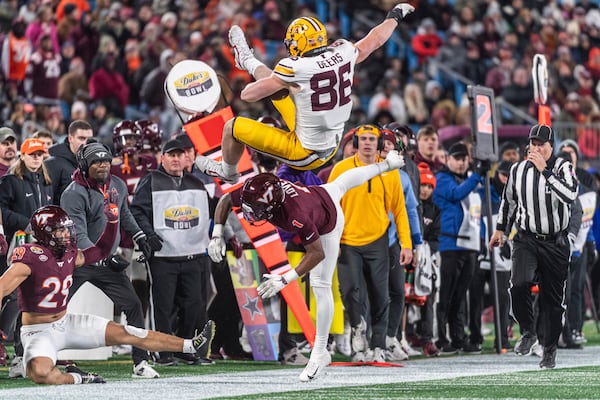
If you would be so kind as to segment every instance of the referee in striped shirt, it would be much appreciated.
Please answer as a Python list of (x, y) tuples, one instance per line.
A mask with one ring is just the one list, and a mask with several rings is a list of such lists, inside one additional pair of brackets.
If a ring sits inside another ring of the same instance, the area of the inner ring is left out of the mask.
[[(569, 161), (553, 155), (554, 132), (547, 125), (536, 125), (530, 129), (528, 159), (513, 165), (502, 198), (497, 224), (497, 229), (490, 239), (489, 247), (503, 246), (506, 234), (511, 230), (513, 223), (518, 232), (514, 239), (513, 262), (511, 280), (512, 312), (519, 324), (522, 335), (515, 347), (515, 353), (528, 356), (539, 339), (544, 351), (540, 368), (554, 368), (558, 339), (562, 329), (564, 292), (570, 257), (570, 246), (567, 234), (572, 204), (577, 197), (578, 185), (573, 166)], [(536, 282), (539, 286), (539, 305), (540, 313), (536, 331), (532, 301), (531, 288)]]

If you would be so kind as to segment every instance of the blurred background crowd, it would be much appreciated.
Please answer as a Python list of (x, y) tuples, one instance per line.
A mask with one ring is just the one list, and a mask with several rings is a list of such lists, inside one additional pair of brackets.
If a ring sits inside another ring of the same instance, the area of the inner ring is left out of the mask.
[[(282, 41), (287, 24), (296, 16), (313, 14), (325, 23), (331, 42), (340, 36), (355, 41), (382, 19), (395, 2), (382, 0), (363, 1), (303, 0), (116, 1), (100, 0), (2, 0), (0, 4), (1, 56), (0, 113), (4, 126), (11, 127), (23, 140), (39, 129), (50, 132), (56, 142), (63, 139), (70, 120), (85, 119), (91, 123), (96, 134), (109, 145), (113, 125), (124, 119), (150, 119), (160, 124), (166, 138), (181, 128), (181, 121), (163, 92), (163, 82), (171, 66), (183, 59), (200, 59), (226, 77), (234, 94), (233, 107), (237, 114), (258, 117), (272, 111), (268, 102), (248, 104), (237, 100), (243, 85), (251, 79), (248, 74), (235, 68), (226, 33), (233, 23), (242, 26), (258, 58), (270, 66), (287, 54)], [(534, 53), (543, 53), (548, 61), (549, 83), (549, 102), (559, 138), (577, 140), (584, 158), (595, 159), (600, 152), (599, 130), (595, 126), (600, 119), (600, 13), (597, 2), (592, 0), (537, 1), (533, 0), (412, 0), (417, 10), (404, 21), (392, 39), (357, 69), (353, 97), (355, 108), (348, 126), (369, 122), (386, 123), (392, 121), (409, 124), (415, 130), (429, 122), (437, 129), (470, 124), (465, 88), (470, 83), (494, 88), (502, 124), (532, 124), (538, 111), (532, 99), (531, 65)]]

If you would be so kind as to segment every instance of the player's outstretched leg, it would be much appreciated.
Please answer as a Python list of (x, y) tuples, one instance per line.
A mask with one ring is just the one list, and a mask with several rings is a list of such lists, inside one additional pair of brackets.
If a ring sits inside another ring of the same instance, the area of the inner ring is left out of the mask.
[(259, 79), (267, 74), (270, 74), (270, 70), (266, 69), (257, 76), (255, 75), (259, 67), (264, 66), (264, 64), (255, 57), (252, 49), (250, 49), (243, 31), (238, 25), (233, 25), (229, 31), (229, 41), (233, 50), (236, 66), (238, 68), (249, 72), (254, 78)]
[(210, 176), (219, 178), (227, 182), (232, 183), (236, 183), (239, 179), (239, 174), (226, 175), (223, 170), (222, 162), (217, 161), (210, 158), (199, 154), (196, 158), (195, 163), (198, 169), (205, 174)]
[(74, 379), (78, 380), (77, 376), (81, 377), (81, 382), (79, 382), (83, 384), (100, 383), (106, 383), (103, 377), (97, 374), (83, 371), (77, 367), (73, 365), (68, 365), (65, 370), (65, 372), (74, 376)]
[(300, 375), (299, 380), (303, 382), (308, 382), (316, 379), (331, 362), (331, 356), (327, 350), (323, 352), (317, 353), (313, 352), (310, 357), (309, 361), (307, 365)]

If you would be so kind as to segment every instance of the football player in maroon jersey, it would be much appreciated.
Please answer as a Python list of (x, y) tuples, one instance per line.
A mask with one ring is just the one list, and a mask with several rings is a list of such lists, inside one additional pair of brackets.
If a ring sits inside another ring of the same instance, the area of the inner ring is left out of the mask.
[(311, 272), (310, 282), (316, 299), (317, 309), (315, 342), (309, 361), (299, 378), (303, 382), (310, 381), (317, 377), (331, 361), (331, 357), (326, 347), (333, 316), (333, 297), (331, 287), (333, 275), (337, 260), (342, 232), (344, 227), (344, 215), (340, 205), (341, 197), (350, 189), (382, 173), (400, 168), (404, 165), (403, 157), (396, 151), (390, 151), (385, 161), (349, 170), (342, 174), (335, 180), (327, 184), (306, 186), (289, 182), (269, 173), (263, 173), (247, 180), (242, 187), (221, 197), (215, 211), (213, 235), (208, 248), (209, 257), (219, 263), (225, 253), (225, 242), (223, 236), (223, 226), (232, 207), (241, 207), (244, 218), (252, 224), (262, 221), (268, 221), (281, 230), (297, 234), (306, 250), (305, 254), (295, 269), (290, 270), (282, 275), (272, 274), (264, 274), (266, 280), (258, 286), (258, 294), (264, 298), (272, 297), (288, 284), (307, 272)]
[[(145, 140), (142, 131), (154, 131), (149, 124), (135, 122), (128, 120), (123, 120), (114, 127), (112, 138), (116, 156), (111, 165), (111, 174), (119, 177), (126, 183), (128, 191), (128, 204), (130, 204), (140, 179), (147, 174), (149, 170), (157, 169), (158, 165), (156, 157), (152, 154), (143, 152)], [(148, 306), (147, 272), (144, 264), (137, 261), (139, 254), (133, 254), (134, 243), (130, 235), (121, 229), (121, 240), (119, 244), (121, 255), (130, 262), (131, 268), (127, 271), (133, 286), (142, 304), (142, 309), (145, 316)], [(151, 149), (156, 139), (151, 135), (150, 139), (145, 141)], [(160, 144), (160, 135), (157, 140)]]
[[(210, 320), (203, 331), (193, 339), (187, 340), (157, 332), (119, 324), (97, 316), (86, 314), (67, 314), (67, 301), (74, 268), (103, 260), (109, 255), (116, 236), (119, 214), (115, 203), (106, 201), (104, 211), (108, 221), (104, 231), (94, 246), (81, 250), (76, 247), (74, 224), (65, 211), (57, 206), (45, 206), (35, 211), (30, 220), (33, 233), (37, 243), (25, 244), (14, 248), (10, 267), (0, 278), (0, 298), (18, 288), (18, 300), (22, 313), (23, 326), (21, 331), (27, 375), (36, 383), (55, 384), (105, 383), (101, 376), (83, 371), (71, 364), (64, 373), (55, 366), (58, 351), (66, 348), (83, 349), (122, 344), (128, 344), (152, 351), (182, 351), (188, 353), (207, 353), (215, 328)], [(113, 260), (114, 255), (97, 268), (109, 267), (120, 260)]]

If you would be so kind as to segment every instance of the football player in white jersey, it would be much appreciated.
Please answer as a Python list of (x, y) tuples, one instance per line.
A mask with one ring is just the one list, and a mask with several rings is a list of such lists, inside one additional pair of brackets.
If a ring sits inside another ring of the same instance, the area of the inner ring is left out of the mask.
[(236, 117), (226, 123), (223, 131), (221, 163), (203, 155), (196, 158), (197, 167), (207, 174), (232, 183), (238, 181), (237, 165), (246, 145), (255, 150), (301, 170), (311, 170), (321, 166), (333, 157), (342, 138), (344, 125), (349, 118), (352, 106), (351, 93), (355, 65), (363, 61), (389, 39), (399, 23), (405, 16), (414, 11), (414, 7), (406, 3), (400, 3), (391, 10), (384, 21), (372, 29), (365, 37), (354, 44), (341, 38), (328, 46), (326, 28), (315, 17), (303, 17), (293, 20), (288, 27), (284, 41), (290, 57), (282, 59), (272, 70), (255, 58), (240, 27), (234, 24), (229, 31), (229, 40), (234, 52), (237, 67), (248, 71), (256, 80), (245, 87), (241, 94), (241, 99), (252, 103), (270, 96), (290, 131), (269, 126), (248, 118)]

